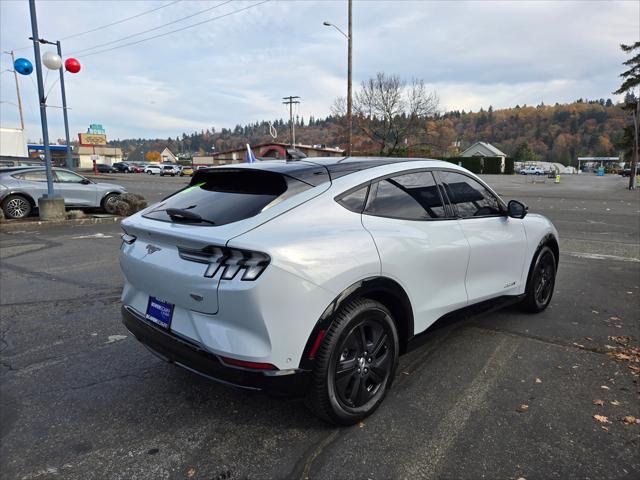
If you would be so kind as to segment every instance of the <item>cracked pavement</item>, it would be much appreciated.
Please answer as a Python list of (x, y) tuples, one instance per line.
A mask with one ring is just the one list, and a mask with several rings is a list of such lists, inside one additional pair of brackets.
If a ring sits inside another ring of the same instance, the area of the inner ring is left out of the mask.
[[(435, 324), (421, 347), (402, 357), (395, 384), (380, 409), (360, 426), (336, 429), (315, 418), (300, 402), (232, 389), (209, 381), (157, 359), (133, 339), (120, 322), (119, 297), (122, 281), (117, 258), (120, 241), (117, 224), (43, 228), (27, 232), (0, 232), (0, 478), (14, 479), (284, 479), (493, 478), (516, 479), (615, 479), (640, 477), (640, 425), (626, 425), (620, 420), (627, 415), (640, 416), (639, 380), (624, 362), (616, 362), (607, 354), (615, 344), (610, 336), (631, 335), (636, 346), (640, 335), (640, 256), (638, 252), (640, 202), (638, 192), (625, 191), (625, 181), (615, 177), (563, 177), (563, 184), (529, 183), (525, 177), (486, 177), (506, 199), (518, 198), (553, 220), (561, 236), (561, 259), (555, 295), (550, 308), (539, 315), (522, 314), (515, 306), (480, 317)], [(129, 176), (126, 181), (129, 190), (164, 194), (178, 188), (185, 180)], [(597, 423), (594, 414), (607, 416), (611, 424)], [(529, 407), (524, 413), (515, 410), (524, 403)], [(604, 406), (593, 405), (594, 399), (603, 399)], [(102, 238), (78, 238), (98, 233)]]

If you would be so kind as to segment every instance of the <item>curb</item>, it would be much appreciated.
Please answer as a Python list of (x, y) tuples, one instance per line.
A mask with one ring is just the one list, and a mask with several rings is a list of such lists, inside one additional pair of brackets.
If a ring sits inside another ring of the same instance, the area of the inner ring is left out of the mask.
[(106, 224), (119, 223), (123, 217), (115, 216), (111, 216), (107, 217), (91, 217), (87, 218), (49, 221), (42, 221), (38, 220), (32, 221), (5, 221), (0, 224), (0, 232), (27, 231), (36, 230), (49, 227), (66, 225), (71, 226), (101, 224)]

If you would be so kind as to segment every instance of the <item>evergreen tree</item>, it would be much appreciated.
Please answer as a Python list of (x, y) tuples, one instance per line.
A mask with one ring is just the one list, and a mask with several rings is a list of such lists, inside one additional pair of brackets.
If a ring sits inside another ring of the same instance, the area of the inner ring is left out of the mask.
[[(619, 89), (612, 93), (619, 94), (626, 93), (625, 101), (622, 108), (630, 113), (633, 119), (633, 124), (627, 128), (633, 128), (633, 143), (627, 140), (628, 145), (622, 146), (632, 150), (633, 154), (631, 160), (631, 171), (629, 183), (629, 189), (636, 189), (636, 169), (638, 164), (640, 128), (640, 95), (636, 96), (633, 93), (634, 89), (640, 86), (640, 40), (632, 45), (620, 45), (623, 51), (633, 56), (622, 64), (630, 67), (619, 76), (623, 78), (623, 82)], [(623, 138), (628, 138), (631, 136), (626, 134)]]

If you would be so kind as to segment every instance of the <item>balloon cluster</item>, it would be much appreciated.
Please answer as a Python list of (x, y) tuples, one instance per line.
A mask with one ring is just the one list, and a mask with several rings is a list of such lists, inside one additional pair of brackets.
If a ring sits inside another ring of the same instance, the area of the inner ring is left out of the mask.
[[(62, 66), (63, 62), (61, 57), (55, 53), (51, 52), (46, 52), (42, 57), (42, 62), (49, 70), (59, 70)], [(23, 75), (30, 75), (33, 71), (33, 65), (28, 59), (22, 58), (17, 58), (14, 63), (14, 67), (15, 71)], [(78, 73), (81, 68), (80, 62), (74, 58), (69, 58), (64, 62), (65, 70), (70, 73)]]

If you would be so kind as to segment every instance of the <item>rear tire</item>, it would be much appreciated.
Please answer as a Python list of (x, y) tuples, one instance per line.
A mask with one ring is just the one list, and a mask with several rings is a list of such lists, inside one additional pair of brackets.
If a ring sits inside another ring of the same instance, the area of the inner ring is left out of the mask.
[(540, 250), (534, 259), (531, 267), (525, 292), (525, 297), (521, 305), (524, 310), (533, 313), (538, 313), (546, 309), (552, 298), (555, 284), (555, 280), (557, 269), (557, 260), (551, 249), (546, 244)]
[(11, 219), (19, 219), (28, 217), (32, 211), (32, 207), (30, 201), (22, 195), (13, 194), (6, 197), (2, 203), (2, 209), (6, 218)]
[(313, 385), (306, 400), (307, 406), (316, 414), (327, 421), (339, 425), (351, 425), (365, 418), (375, 411), (383, 400), (392, 384), (398, 364), (399, 350), (399, 341), (397, 331), (391, 314), (387, 308), (379, 302), (368, 299), (354, 299), (340, 309), (326, 334), (316, 355), (316, 363), (313, 375)]

